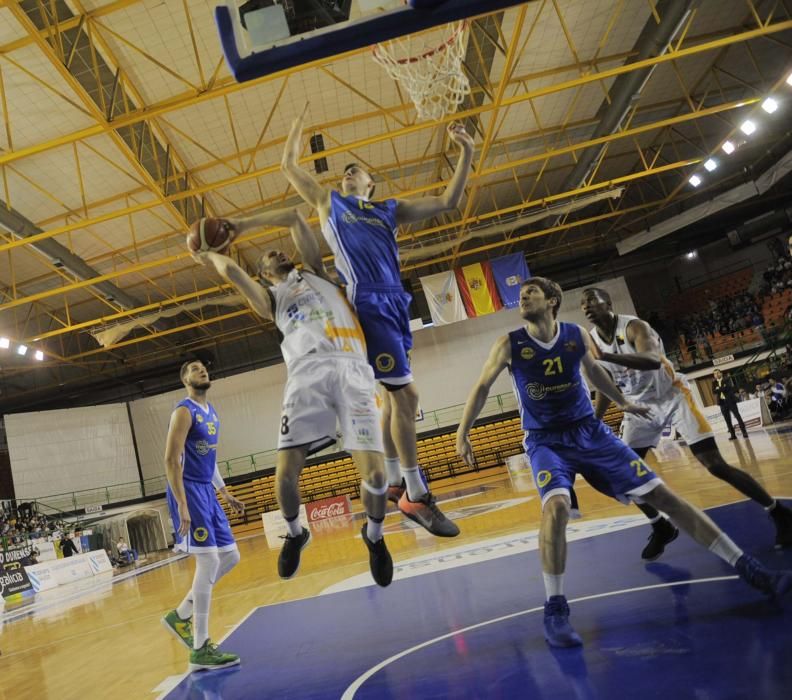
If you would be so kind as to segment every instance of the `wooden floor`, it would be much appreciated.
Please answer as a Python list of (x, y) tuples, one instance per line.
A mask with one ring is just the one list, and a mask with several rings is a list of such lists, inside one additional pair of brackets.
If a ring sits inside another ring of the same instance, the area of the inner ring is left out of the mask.
[[(53, 600), (42, 611), (5, 623), (0, 632), (0, 699), (16, 700), (23, 698), (155, 698), (155, 689), (165, 678), (186, 671), (186, 651), (160, 628), (159, 617), (179, 602), (191, 584), (193, 563), (187, 558), (114, 584), (109, 579), (101, 590), (69, 590), (67, 599)], [(240, 540), (241, 563), (217, 585), (211, 613), (211, 637), (218, 639), (258, 606), (314, 596), (331, 585), (367, 571), (365, 551), (358, 536), (359, 519), (340, 528), (316, 533), (312, 545), (305, 551), (299, 575), (291, 581), (281, 582), (276, 575), (277, 551), (268, 548), (263, 534)], [(436, 489), (446, 512), (457, 511), (469, 515), (458, 521), (463, 533), (454, 540), (439, 540), (402, 525), (401, 516), (395, 513), (386, 520), (388, 543), (395, 561), (538, 527), (539, 507), (535, 492), (513, 485), (505, 471), (490, 470), (484, 475), (472, 475)], [(792, 433), (753, 431), (749, 441), (718, 439), (726, 460), (752, 473), (772, 494), (792, 498)], [(674, 445), (663, 453), (657, 469), (667, 483), (698, 506), (707, 507), (741, 500), (742, 496), (711, 476), (692, 459), (688, 450)], [(636, 513), (580, 484), (579, 492), (584, 518), (592, 519)], [(641, 566), (638, 551), (624, 553)], [(260, 634), (277, 636), (278, 629), (262, 629)], [(757, 505), (756, 518), (766, 517)], [(310, 621), (294, 621), (309, 628)], [(392, 586), (399, 586), (398, 575)]]

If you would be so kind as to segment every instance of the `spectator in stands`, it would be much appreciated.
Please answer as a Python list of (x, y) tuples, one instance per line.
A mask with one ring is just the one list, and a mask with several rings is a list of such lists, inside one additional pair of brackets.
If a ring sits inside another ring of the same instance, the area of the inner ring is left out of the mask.
[(729, 431), (731, 441), (736, 439), (735, 430), (731, 418), (732, 413), (736, 418), (742, 434), (744, 438), (748, 438), (746, 427), (738, 409), (734, 386), (730, 379), (724, 377), (721, 371), (716, 369), (714, 372), (714, 378), (713, 391)]
[(63, 557), (70, 557), (74, 554), (78, 554), (79, 553), (74, 543), (68, 536), (65, 532), (61, 537), (60, 544)]
[(749, 400), (750, 397), (748, 393), (744, 388), (740, 388), (737, 393), (738, 398), (739, 402), (743, 402)]
[(136, 550), (129, 547), (121, 535), (116, 545), (117, 550), (120, 558), (128, 564), (138, 560), (138, 555)]
[(785, 412), (787, 401), (787, 391), (785, 386), (782, 381), (778, 381), (773, 377), (769, 377), (770, 395), (770, 401), (769, 406), (772, 414), (776, 417), (780, 417)]
[(751, 398), (755, 398), (760, 399), (764, 397), (764, 392), (762, 384), (755, 384), (755, 391), (750, 394)]

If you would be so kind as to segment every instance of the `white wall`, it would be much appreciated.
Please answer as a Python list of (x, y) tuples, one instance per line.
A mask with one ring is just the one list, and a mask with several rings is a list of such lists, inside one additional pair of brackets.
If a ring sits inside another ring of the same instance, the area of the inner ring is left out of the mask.
[[(505, 310), (497, 313), (445, 326), (428, 328), (418, 331), (414, 337), (413, 366), (422, 409), (426, 412), (464, 403), (496, 339), (521, 325), (519, 311)], [(218, 460), (226, 460), (276, 448), (282, 395), (286, 379), (285, 365), (281, 364), (214, 381), (208, 397), (217, 410), (221, 423)], [(186, 394), (180, 390), (131, 402), (130, 407), (143, 477), (147, 479), (164, 475), (163, 455), (170, 415), (176, 405)], [(597, 284), (610, 292), (617, 312), (634, 314), (635, 310), (624, 279), (618, 278)], [(559, 319), (589, 326), (579, 307), (582, 288), (565, 291)], [(137, 479), (133, 456), (131, 477), (115, 478), (115, 473), (94, 472), (94, 478), (79, 482), (89, 484), (79, 487), (71, 485), (66, 490), (104, 486)], [(511, 393), (512, 387), (508, 373), (503, 373), (492, 387), (492, 394)], [(99, 414), (119, 409), (126, 421), (126, 410), (124, 404), (114, 407), (97, 407)], [(37, 485), (37, 490), (24, 493), (42, 496), (60, 492)], [(6, 422), (10, 441), (16, 416), (8, 416)], [(71, 414), (82, 409), (51, 412)], [(50, 460), (59, 456), (57, 448)], [(15, 486), (20, 494), (15, 471)], [(16, 458), (12, 451), (12, 465)], [(21, 444), (26, 439), (19, 435)]]
[(126, 404), (100, 406), (5, 415), (5, 423), (13, 481), (17, 499), (25, 499), (129, 482), (139, 480)]
[[(207, 397), (217, 410), (221, 425), (217, 456), (220, 461), (275, 448), (277, 444), (277, 433), (280, 417), (281, 399), (286, 377), (286, 365), (281, 364), (214, 381)], [(131, 402), (130, 407), (144, 479), (164, 475), (163, 455), (170, 416), (175, 406), (186, 395), (184, 391), (180, 390)]]

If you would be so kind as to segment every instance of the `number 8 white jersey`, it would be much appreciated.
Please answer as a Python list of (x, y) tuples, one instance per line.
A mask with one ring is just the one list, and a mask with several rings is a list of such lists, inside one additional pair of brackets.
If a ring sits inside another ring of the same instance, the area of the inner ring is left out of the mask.
[(274, 303), (274, 321), (284, 337), (281, 348), (287, 367), (297, 360), (309, 354), (331, 354), (344, 353), (367, 362), (364, 334), (353, 311), (340, 287), (314, 273), (293, 269), (285, 281), (271, 287)]

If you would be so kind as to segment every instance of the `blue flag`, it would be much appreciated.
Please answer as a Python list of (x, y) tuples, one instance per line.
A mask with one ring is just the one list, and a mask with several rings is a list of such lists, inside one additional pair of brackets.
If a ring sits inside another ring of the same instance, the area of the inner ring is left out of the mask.
[(490, 260), (491, 270), (504, 307), (509, 309), (516, 308), (519, 304), (520, 284), (531, 276), (523, 253), (515, 253)]

